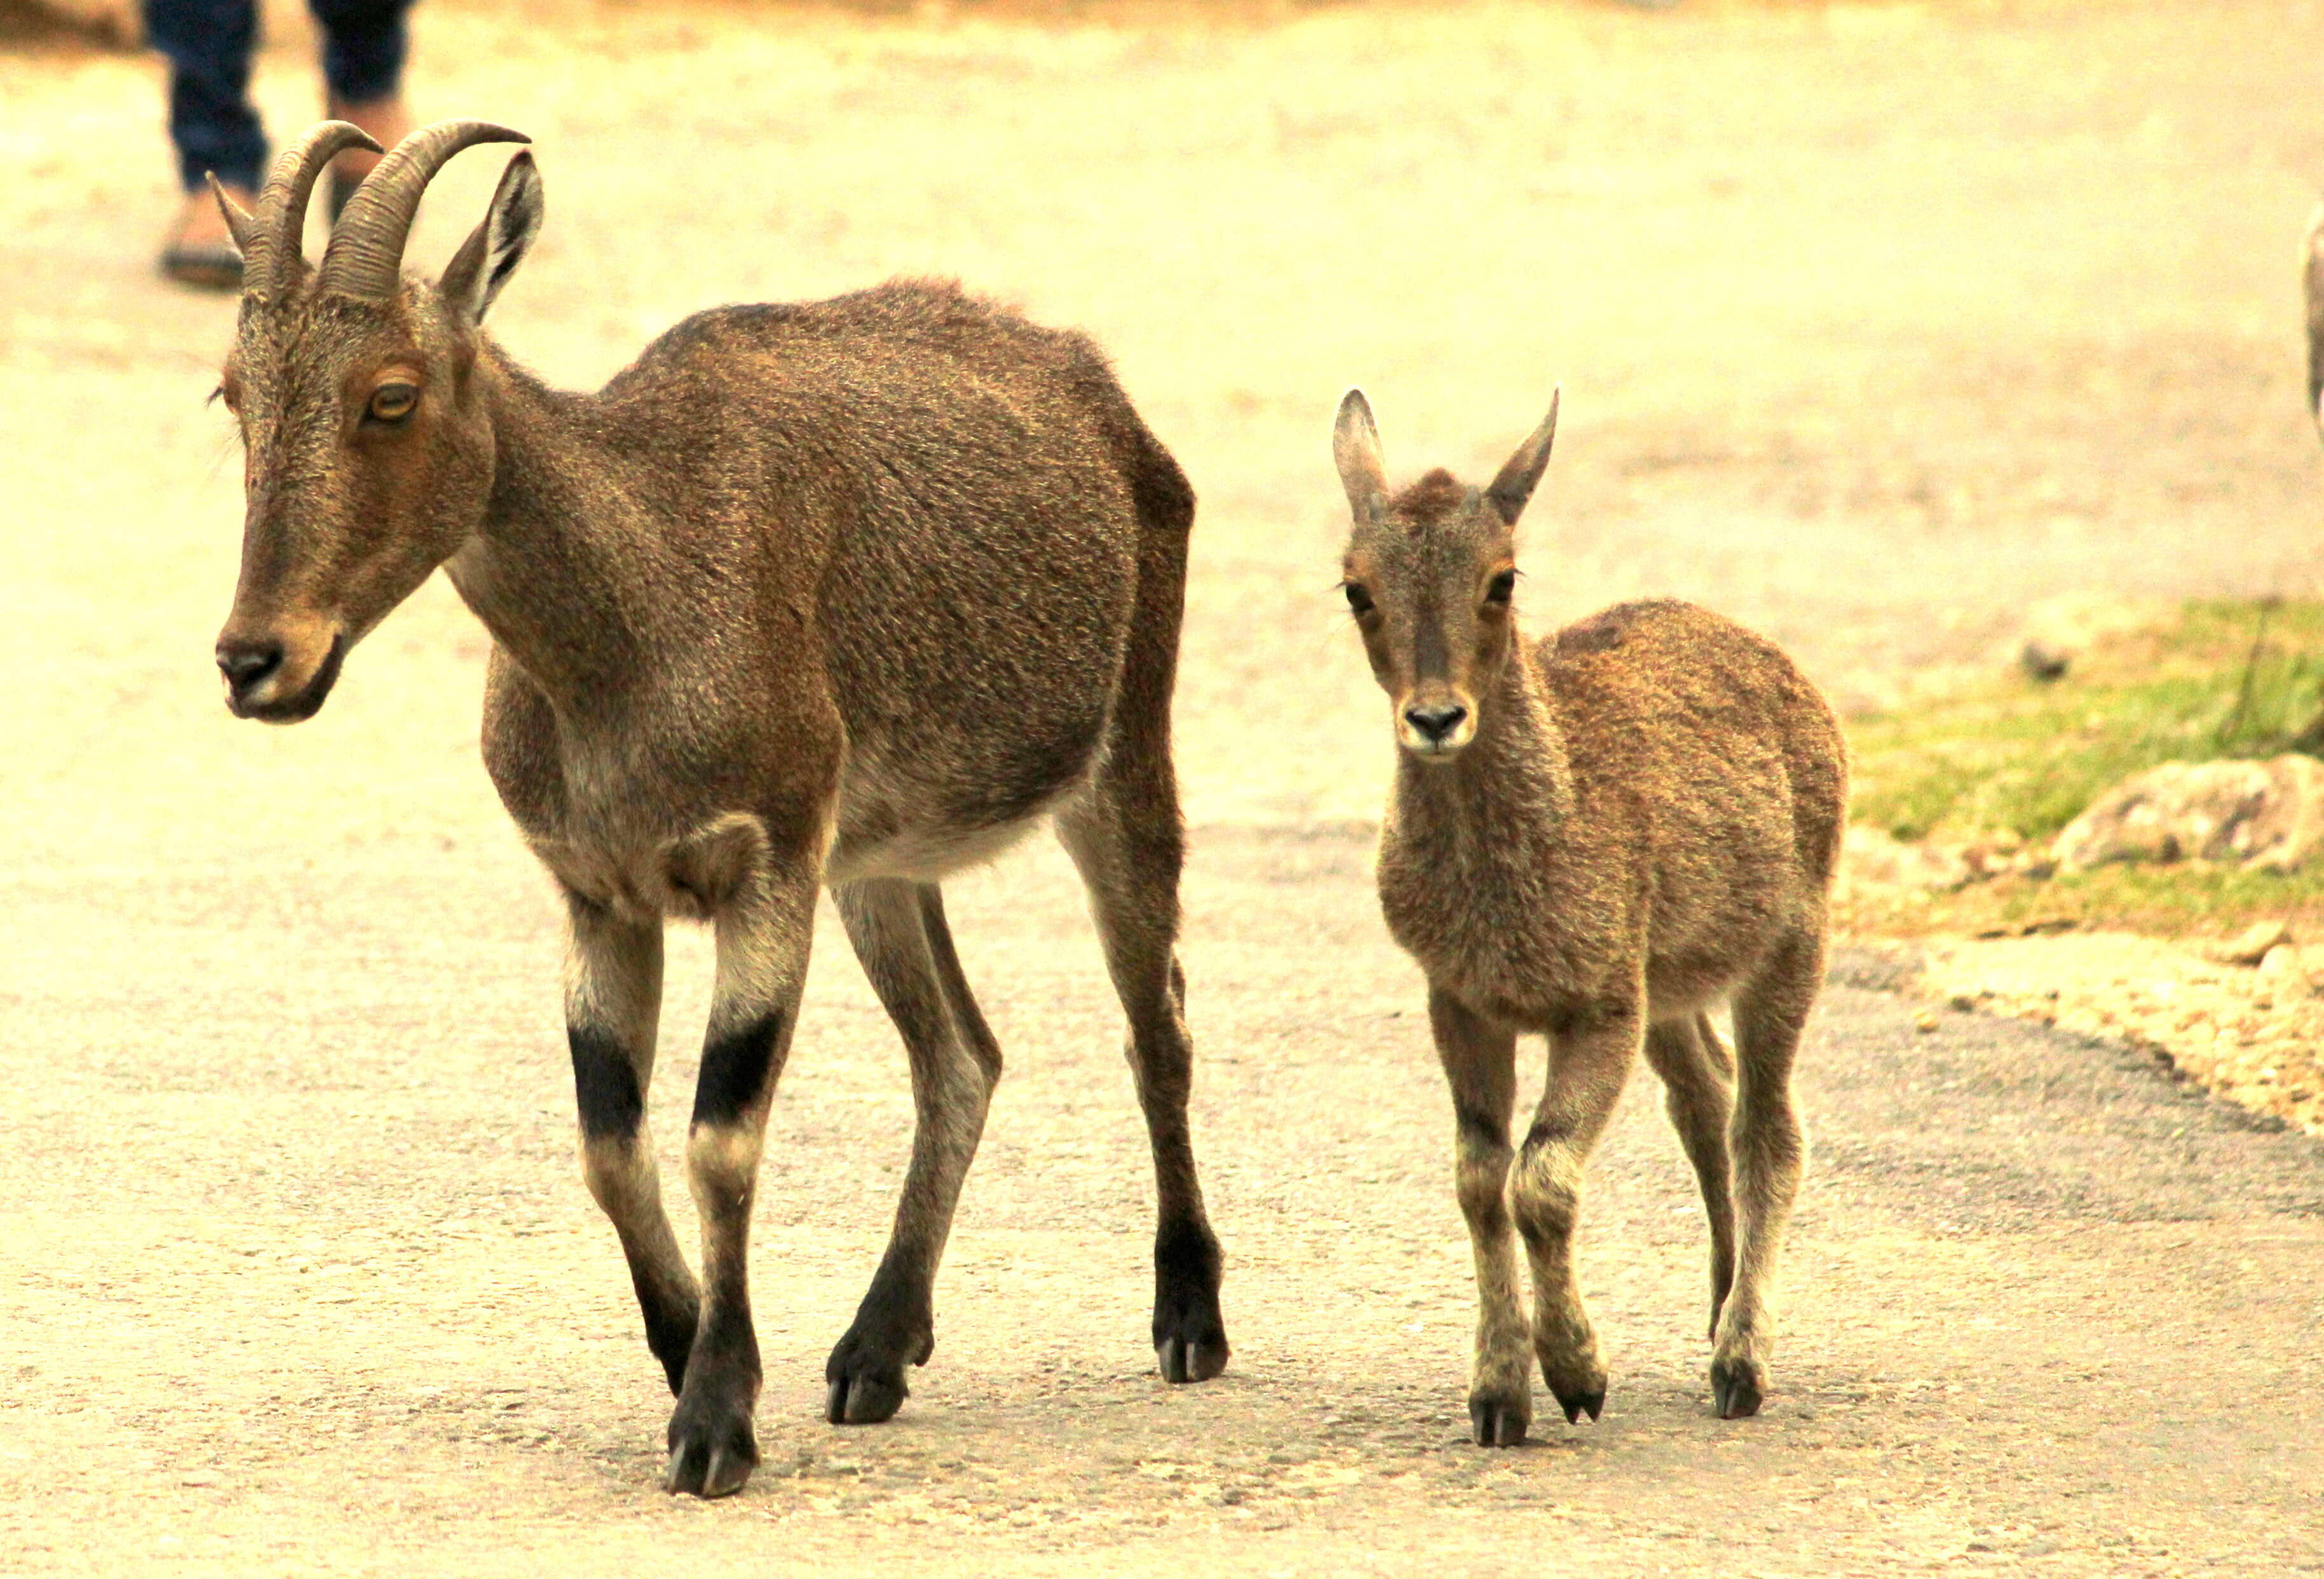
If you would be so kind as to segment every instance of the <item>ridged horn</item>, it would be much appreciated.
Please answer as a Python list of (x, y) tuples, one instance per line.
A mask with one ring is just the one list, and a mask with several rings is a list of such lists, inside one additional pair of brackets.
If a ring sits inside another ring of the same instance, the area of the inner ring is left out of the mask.
[(274, 295), (288, 284), (302, 259), (301, 237), (310, 194), (322, 171), (342, 151), (358, 147), (378, 152), (379, 144), (360, 128), (342, 121), (325, 121), (313, 127), (297, 146), (286, 149), (273, 162), (259, 198), (253, 244), (244, 258), (245, 290), (254, 293)]
[(317, 289), (361, 299), (381, 300), (392, 299), (397, 291), (403, 249), (424, 190), (436, 173), (455, 153), (475, 143), (490, 142), (530, 143), (528, 135), (489, 123), (469, 119), (438, 122), (412, 133), (387, 152), (346, 203), (335, 227), (321, 265)]

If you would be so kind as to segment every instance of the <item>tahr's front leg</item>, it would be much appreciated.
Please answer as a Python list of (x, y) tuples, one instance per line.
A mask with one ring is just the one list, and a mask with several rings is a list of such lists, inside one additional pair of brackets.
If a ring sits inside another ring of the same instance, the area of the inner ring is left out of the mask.
[(633, 919), (568, 891), (570, 944), (567, 983), (567, 1020), (579, 1118), (584, 1172), (590, 1192), (616, 1229), (631, 1270), (650, 1349), (664, 1368), (672, 1393), (679, 1391), (695, 1336), (700, 1293), (667, 1218), (644, 1110), (654, 1066), (663, 964), (662, 928), (659, 919)]
[(812, 875), (760, 869), (748, 875), (716, 917), (717, 975), (707, 1039), (689, 1131), (687, 1162), (703, 1236), (702, 1299), (695, 1339), (669, 1433), (668, 1490), (709, 1497), (725, 1496), (742, 1488), (759, 1460), (752, 1417), (761, 1382), (760, 1359), (750, 1312), (746, 1253), (751, 1214), (767, 1111), (790, 1043), (807, 966), (816, 884)]
[(1572, 1424), (1586, 1413), (1595, 1421), (1603, 1406), (1607, 1378), (1593, 1331), (1573, 1273), (1572, 1243), (1587, 1159), (1605, 1130), (1644, 1040), (1644, 992), (1635, 1001), (1605, 1007), (1550, 1039), (1549, 1070), (1543, 1096), (1512, 1173), (1511, 1197), (1517, 1227), (1527, 1247), (1534, 1284), (1533, 1342), (1546, 1383)]
[(1512, 1155), (1508, 1131), (1515, 1098), (1515, 1032), (1473, 1013), (1448, 993), (1432, 987), (1428, 1008), (1436, 1046), (1451, 1087), (1456, 1126), (1456, 1192), (1471, 1240), (1480, 1303), (1469, 1404), (1474, 1439), (1481, 1445), (1516, 1446), (1526, 1439), (1531, 1418), (1530, 1388), (1534, 1364), (1527, 1319), (1522, 1306), (1516, 1242), (1507, 1196)]

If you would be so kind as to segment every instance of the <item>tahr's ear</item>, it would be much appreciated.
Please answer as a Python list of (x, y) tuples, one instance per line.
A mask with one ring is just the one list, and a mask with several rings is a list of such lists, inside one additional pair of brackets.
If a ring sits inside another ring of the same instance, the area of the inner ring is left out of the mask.
[(257, 226), (254, 217), (240, 207), (227, 192), (212, 171), (205, 178), (227, 226), (231, 239), (237, 252), (246, 256)]
[(2320, 205), (2311, 218), (2304, 247), (2304, 272), (2310, 354), (2310, 372), (2308, 390), (2310, 414), (2324, 430), (2324, 205)]
[(1485, 493), (1506, 525), (1515, 527), (1545, 470), (1551, 455), (1557, 421), (1561, 388), (1554, 390), (1547, 414), (1533, 434), (1512, 454)]
[(1335, 462), (1356, 522), (1369, 525), (1384, 518), (1388, 508), (1386, 477), (1379, 440), (1369, 402), (1360, 388), (1350, 388), (1342, 398), (1335, 421), (1333, 445)]
[(541, 226), (544, 212), (542, 184), (532, 154), (527, 150), (512, 157), (495, 191), (486, 217), (458, 250), (444, 272), (439, 287), (447, 303), (473, 324), (480, 321), (525, 255)]

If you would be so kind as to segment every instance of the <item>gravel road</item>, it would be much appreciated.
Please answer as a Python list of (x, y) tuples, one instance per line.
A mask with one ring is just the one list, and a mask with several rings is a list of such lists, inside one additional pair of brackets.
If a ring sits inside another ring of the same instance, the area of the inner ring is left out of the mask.
[[(821, 1362), (872, 1271), (907, 1151), (901, 1051), (831, 927), (771, 1131), (755, 1256), (766, 1467), (742, 1498), (704, 1507), (655, 1491), (667, 1397), (641, 1344), (620, 1255), (576, 1177), (550, 897), (491, 799), (474, 747), (483, 638), (438, 585), (359, 649), (325, 715), (292, 732), (228, 720), (207, 655), (234, 577), (237, 464), (208, 392), (233, 310), (149, 278), (167, 187), (148, 63), (0, 43), (0, 431), (7, 435), (0, 960), (0, 1572), (464, 1574), (740, 1571), (1342, 1574), (1555, 1562), (1593, 1573), (2252, 1574), (2324, 1567), (2324, 1150), (2196, 1098), (2107, 1046), (1962, 1014), (1921, 1034), (1904, 1000), (1843, 981), (1812, 1031), (1800, 1080), (1815, 1150), (1789, 1261), (1787, 1333), (1762, 1418), (1710, 1418), (1693, 1190), (1643, 1075), (1595, 1168), (1582, 1255), (1614, 1379), (1604, 1420), (1498, 1454), (1464, 1445), (1469, 1270), (1417, 977), (1379, 929), (1363, 831), (1387, 763), (1378, 702), (1331, 599), (1339, 507), (1323, 436), (1345, 383), (1371, 389), (1394, 467), (1496, 461), (1563, 380), (1568, 429), (1530, 527), (1525, 605), (1537, 625), (1638, 591), (1699, 596), (1775, 633), (1851, 706), (1975, 657), (2043, 597), (2316, 589), (2322, 462), (2301, 413), (2294, 245), (2324, 163), (2317, 6), (2237, 0), (2074, 6), (1354, 6), (1202, 17), (1149, 7), (1086, 23), (430, 0), (414, 78), (422, 115), (489, 114), (535, 134), (549, 190), (548, 233), (495, 316), (505, 343), (560, 381), (598, 380), (684, 310), (722, 300), (819, 295), (902, 271), (949, 272), (1097, 332), (1204, 496), (1178, 719), (1195, 850), (1186, 894), (1200, 1148), (1226, 1251), (1234, 1366), (1213, 1385), (1166, 1390), (1144, 1343), (1148, 1177), (1111, 999), (1063, 858), (1041, 844), (957, 886), (954, 930), (1011, 1062), (938, 1287), (938, 1351), (892, 1426), (844, 1432), (820, 1424)], [(659, 1127), (680, 1123), (708, 979), (701, 938), (674, 948)], [(450, 171), (414, 254), (440, 258), (474, 220), (497, 162)], [(312, 72), (286, 44), (260, 79), (278, 130), (311, 115)]]

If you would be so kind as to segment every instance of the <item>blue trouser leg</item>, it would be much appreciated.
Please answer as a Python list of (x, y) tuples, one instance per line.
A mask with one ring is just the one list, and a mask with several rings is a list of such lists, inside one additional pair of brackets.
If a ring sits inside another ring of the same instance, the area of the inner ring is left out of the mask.
[(342, 105), (368, 104), (390, 97), (397, 92), (409, 46), (405, 19), (412, 0), (309, 0), (309, 8), (325, 31), (324, 70), (332, 99)]
[(148, 37), (171, 63), (169, 125), (182, 184), (189, 190), (198, 187), (207, 172), (215, 171), (221, 181), (254, 190), (267, 152), (263, 133), (246, 93), (258, 22), (254, 0), (143, 0)]

